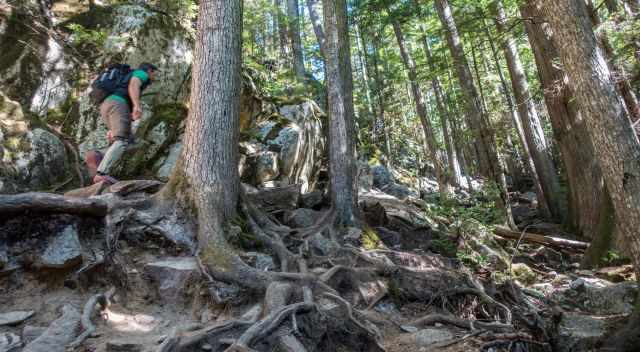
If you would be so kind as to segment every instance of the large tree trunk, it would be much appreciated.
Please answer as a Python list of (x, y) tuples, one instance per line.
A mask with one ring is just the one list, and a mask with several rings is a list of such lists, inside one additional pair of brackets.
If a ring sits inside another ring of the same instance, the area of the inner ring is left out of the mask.
[(575, 88), (575, 96), (588, 127), (592, 141), (597, 149), (596, 157), (603, 173), (606, 186), (609, 191), (616, 216), (616, 226), (625, 240), (629, 254), (633, 260), (637, 273), (640, 273), (640, 235), (637, 230), (640, 226), (640, 145), (632, 127), (621, 100), (616, 91), (604, 54), (598, 44), (591, 25), (585, 4), (581, 1), (559, 0), (542, 0), (543, 10), (554, 32), (553, 40), (572, 84)]
[(300, 24), (298, 0), (287, 0), (287, 11), (289, 35), (291, 43), (293, 58), (293, 65), (296, 75), (300, 80), (304, 80), (306, 75), (302, 46), (300, 30)]
[(192, 71), (191, 104), (181, 155), (172, 175), (162, 194), (165, 201), (175, 202), (176, 208), (184, 211), (185, 217), (197, 216), (198, 253), (203, 265), (210, 270), (215, 277), (222, 280), (247, 280), (250, 287), (265, 288), (265, 278), (244, 264), (229, 245), (225, 237), (226, 224), (235, 216), (239, 194), (238, 155), (241, 54), (242, 12), (242, 3), (234, 0), (201, 0), (199, 10), (195, 58)]
[(323, 0), (324, 24), (326, 39), (326, 61), (327, 75), (326, 79), (328, 95), (330, 127), (329, 145), (331, 192), (332, 205), (337, 215), (337, 223), (343, 225), (351, 225), (359, 223), (359, 217), (357, 201), (357, 175), (355, 139), (355, 125), (353, 99), (353, 88), (348, 35), (347, 29), (346, 0)]
[(564, 164), (569, 188), (568, 216), (567, 221), (572, 231), (590, 239), (602, 236), (610, 237), (613, 230), (612, 226), (603, 226), (613, 214), (607, 214), (608, 193), (603, 185), (602, 174), (596, 160), (596, 152), (589, 135), (589, 131), (574, 99), (574, 94), (568, 84), (569, 80), (559, 60), (558, 53), (552, 39), (554, 33), (544, 17), (538, 0), (532, 0), (520, 8), (522, 17), (527, 19), (524, 23), (534, 55), (554, 135), (559, 147)]
[(424, 137), (428, 147), (430, 159), (434, 165), (435, 172), (441, 194), (445, 195), (450, 192), (450, 187), (442, 165), (438, 156), (438, 147), (431, 122), (429, 119), (420, 86), (417, 80), (417, 73), (414, 61), (410, 53), (406, 47), (404, 38), (400, 24), (397, 19), (392, 16), (391, 20), (402, 58), (410, 83), (412, 96), (415, 104), (416, 112), (420, 120), (423, 129)]
[(511, 222), (508, 209), (509, 201), (504, 172), (496, 148), (496, 142), (494, 133), (486, 118), (482, 113), (481, 101), (473, 80), (465, 55), (457, 28), (448, 0), (436, 0), (435, 3), (438, 14), (445, 30), (447, 41), (458, 75), (458, 79), (463, 92), (469, 125), (475, 136), (481, 174), (487, 178), (494, 181), (500, 189), (502, 205), (507, 212), (507, 220)]
[(565, 217), (561, 207), (560, 194), (560, 187), (557, 174), (550, 155), (550, 146), (546, 140), (538, 114), (531, 96), (525, 74), (514, 40), (507, 31), (506, 16), (501, 0), (495, 2), (497, 15), (496, 24), (498, 29), (504, 36), (502, 46), (511, 78), (512, 86), (524, 132), (525, 140), (528, 147), (529, 153), (535, 167), (535, 172), (540, 191), (539, 203), (545, 202), (548, 209), (554, 219), (561, 220)]
[[(597, 38), (603, 50), (603, 54), (607, 61), (609, 70), (612, 74), (612, 79), (623, 101), (629, 117), (633, 122), (640, 120), (640, 105), (628, 79), (625, 71), (623, 67), (615, 62), (615, 55), (613, 47), (607, 36), (605, 31), (597, 29), (601, 25), (601, 21), (594, 4), (592, 0), (587, 0), (586, 5), (593, 27), (596, 28)], [(630, 44), (638, 44), (634, 42)]]
[[(442, 127), (445, 146), (447, 154), (448, 172), (449, 180), (453, 186), (459, 187), (462, 182), (462, 175), (458, 159), (458, 155), (451, 136), (450, 118), (449, 113), (445, 105), (445, 99), (439, 78), (434, 73), (431, 83), (436, 99), (437, 108), (439, 113)], [(427, 36), (425, 34), (422, 39), (423, 41), (423, 48), (431, 71), (435, 73), (437, 70), (433, 56), (430, 47)], [(424, 28), (422, 28), (422, 32), (425, 32)]]

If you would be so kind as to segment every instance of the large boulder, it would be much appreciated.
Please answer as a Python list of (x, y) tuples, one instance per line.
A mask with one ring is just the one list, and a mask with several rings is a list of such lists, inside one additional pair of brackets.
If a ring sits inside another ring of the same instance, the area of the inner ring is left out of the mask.
[(10, 99), (17, 100), (24, 108), (44, 117), (49, 110), (59, 106), (68, 98), (71, 88), (71, 82), (75, 76), (74, 68), (76, 64), (70, 55), (66, 53), (65, 45), (57, 40), (55, 36), (51, 35), (53, 27), (53, 19), (46, 0), (7, 0), (8, 6), (0, 7), (0, 53), (0, 85)]
[(162, 301), (170, 305), (181, 304), (185, 304), (187, 295), (190, 293), (190, 287), (200, 278), (200, 272), (196, 257), (168, 257), (146, 264), (145, 269), (145, 274), (154, 282), (157, 287), (158, 294)]
[(68, 171), (69, 163), (65, 147), (61, 140), (47, 129), (39, 127), (38, 121), (32, 120), (24, 113), (21, 105), (17, 102), (11, 100), (0, 91), (0, 193), (10, 193), (31, 190), (44, 189), (65, 179)]

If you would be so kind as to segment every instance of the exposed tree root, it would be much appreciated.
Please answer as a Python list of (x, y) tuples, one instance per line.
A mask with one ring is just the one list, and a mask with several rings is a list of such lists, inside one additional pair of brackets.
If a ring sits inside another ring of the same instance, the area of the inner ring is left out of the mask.
[(91, 319), (95, 312), (97, 305), (100, 305), (100, 310), (105, 310), (110, 304), (110, 299), (115, 293), (115, 288), (112, 288), (103, 294), (98, 294), (91, 296), (85, 305), (81, 319), (81, 323), (83, 331), (73, 342), (67, 345), (67, 348), (73, 349), (77, 348), (89, 337), (95, 332), (96, 328)]
[(509, 324), (495, 323), (490, 323), (479, 321), (468, 320), (446, 315), (438, 314), (431, 314), (413, 321), (407, 325), (414, 326), (432, 325), (436, 323), (447, 324), (471, 330), (482, 329), (482, 330), (501, 331), (513, 331), (513, 326)]
[(103, 217), (101, 216), (107, 215), (108, 205), (104, 200), (96, 198), (91, 198), (69, 197), (55, 194), (47, 193), (29, 192), (31, 193), (25, 193), (13, 195), (0, 195), (0, 213), (12, 213), (30, 211), (54, 212)]
[(240, 352), (249, 351), (249, 346), (257, 340), (267, 335), (277, 328), (281, 324), (284, 319), (293, 314), (300, 312), (306, 312), (311, 311), (314, 307), (314, 305), (302, 302), (285, 306), (276, 311), (273, 312), (266, 317), (249, 328), (242, 335), (233, 345), (228, 348), (225, 352)]

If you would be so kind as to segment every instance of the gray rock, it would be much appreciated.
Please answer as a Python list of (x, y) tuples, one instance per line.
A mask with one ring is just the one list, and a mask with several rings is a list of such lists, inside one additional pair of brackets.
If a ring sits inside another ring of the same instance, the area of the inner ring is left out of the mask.
[(17, 325), (21, 323), (32, 316), (36, 313), (33, 311), (13, 311), (15, 312), (0, 313), (0, 326), (8, 325), (10, 326)]
[(573, 281), (569, 284), (570, 289), (562, 293), (564, 295), (568, 297), (571, 302), (578, 303), (583, 311), (601, 315), (614, 314), (630, 314), (633, 310), (633, 303), (638, 291), (636, 282), (624, 282), (613, 284), (605, 280), (594, 278), (580, 278)]
[(159, 179), (164, 181), (168, 180), (179, 157), (182, 148), (182, 144), (183, 143), (179, 142), (172, 145), (169, 149), (167, 157), (163, 159), (161, 163), (157, 163), (155, 166), (157, 170), (156, 175)]
[(158, 293), (162, 301), (172, 304), (184, 304), (187, 292), (190, 285), (196, 281), (200, 276), (199, 266), (195, 257), (166, 257), (154, 262), (146, 264), (144, 268), (145, 273), (157, 286)]
[(573, 313), (565, 313), (562, 318), (558, 328), (558, 352), (594, 351), (595, 351), (597, 342), (605, 335), (606, 329), (604, 320), (595, 317)]
[(321, 212), (310, 209), (302, 208), (297, 209), (286, 213), (284, 218), (284, 222), (289, 226), (295, 228), (308, 227), (313, 225), (319, 218), (322, 214)]
[(278, 154), (274, 152), (270, 151), (264, 151), (256, 156), (255, 169), (256, 167), (255, 174), (256, 182), (261, 183), (269, 181), (276, 179), (279, 175), (280, 171), (278, 165)]
[(63, 229), (63, 231), (54, 237), (48, 244), (44, 252), (40, 257), (40, 265), (44, 268), (49, 268), (62, 269), (74, 266), (82, 262), (82, 248), (75, 225), (69, 225)]
[(106, 352), (142, 352), (144, 349), (144, 345), (140, 343), (130, 342), (125, 340), (121, 341), (111, 341), (107, 342), (106, 347)]
[(51, 323), (51, 325), (36, 339), (25, 346), (23, 352), (65, 352), (65, 346), (70, 343), (76, 338), (80, 325), (81, 314), (76, 309), (69, 305), (65, 305), (62, 309), (62, 316)]
[(384, 192), (393, 196), (401, 200), (407, 199), (409, 197), (419, 198), (419, 193), (416, 191), (406, 186), (395, 183), (390, 183), (386, 185), (383, 185), (380, 189)]
[(373, 176), (373, 186), (378, 187), (376, 188), (381, 188), (395, 181), (394, 180), (393, 176), (389, 170), (385, 166), (381, 165), (377, 165), (371, 168), (371, 172)]
[(383, 243), (388, 247), (392, 248), (401, 244), (401, 234), (395, 231), (393, 231), (383, 227), (377, 227), (374, 229), (378, 235), (378, 236)]
[(23, 344), (20, 337), (12, 333), (8, 332), (3, 332), (5, 333), (0, 333), (0, 352), (15, 352), (19, 351)]
[(11, 100), (0, 91), (0, 133), (3, 137), (0, 165), (0, 173), (2, 180), (0, 187), (0, 192), (13, 192), (43, 189), (64, 179), (67, 175), (68, 163), (66, 151), (63, 143), (57, 136), (42, 128), (34, 128), (31, 122), (24, 114), (21, 105), (17, 102)]
[(29, 343), (37, 338), (42, 335), (47, 328), (46, 327), (42, 327), (29, 325), (25, 325), (22, 331), (22, 340), (23, 340), (25, 344)]
[(367, 162), (359, 160), (358, 163), (358, 188), (360, 192), (366, 192), (370, 191), (373, 186), (373, 181), (374, 177), (371, 168)]
[(452, 339), (454, 337), (452, 333), (447, 330), (437, 329), (424, 329), (415, 333), (416, 345), (419, 347), (426, 347), (436, 343)]

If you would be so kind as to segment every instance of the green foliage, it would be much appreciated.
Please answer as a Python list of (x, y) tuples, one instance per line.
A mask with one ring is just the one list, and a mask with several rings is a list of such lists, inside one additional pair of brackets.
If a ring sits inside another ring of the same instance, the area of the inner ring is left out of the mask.
[(456, 256), (464, 265), (469, 267), (475, 269), (487, 266), (489, 263), (488, 258), (484, 255), (476, 252), (472, 250), (468, 247), (466, 247), (462, 250), (457, 252)]
[(70, 23), (65, 27), (70, 31), (72, 35), (72, 42), (79, 48), (88, 50), (97, 49), (102, 47), (107, 37), (107, 33), (106, 30), (102, 30), (86, 29), (83, 25), (76, 23)]
[(482, 191), (475, 191), (468, 201), (462, 201), (454, 197), (441, 199), (439, 203), (429, 208), (428, 211), (429, 215), (439, 216), (464, 221), (469, 219), (473, 219), (487, 225), (501, 223), (503, 220), (503, 215), (500, 209), (497, 205), (498, 200), (500, 196), (498, 188), (493, 184), (487, 184)]
[(457, 257), (457, 249), (455, 243), (450, 240), (447, 236), (441, 235), (433, 239), (430, 244), (431, 249), (435, 252), (443, 255), (449, 257)]

